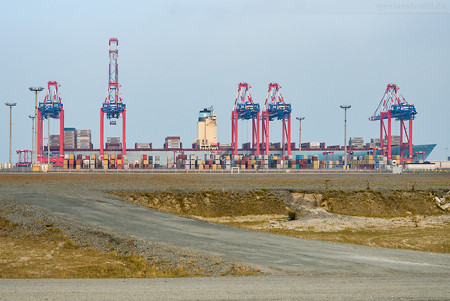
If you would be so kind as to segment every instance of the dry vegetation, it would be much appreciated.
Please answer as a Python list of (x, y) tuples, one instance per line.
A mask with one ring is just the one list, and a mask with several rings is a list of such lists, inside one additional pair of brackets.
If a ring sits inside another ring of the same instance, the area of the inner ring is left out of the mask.
[(427, 216), (444, 214), (434, 203), (433, 200), (434, 195), (428, 191), (374, 191), (369, 189), (366, 190), (350, 192), (340, 191), (324, 191), (321, 204), (328, 212), (354, 216), (377, 217), (389, 218), (394, 217), (414, 215), (420, 215)]
[(1, 278), (112, 278), (141, 277), (157, 277), (186, 276), (184, 269), (162, 270), (155, 264), (148, 264), (146, 260), (140, 256), (133, 253), (126, 256), (122, 256), (114, 252), (108, 253), (103, 253), (97, 250), (81, 248), (65, 236), (60, 230), (49, 225), (45, 231), (37, 235), (26, 235), (19, 225), (12, 223), (4, 217), (0, 217), (0, 248)]
[(430, 252), (443, 253), (450, 253), (450, 224), (446, 224), (438, 227), (410, 228), (405, 227), (393, 228), (388, 230), (380, 229), (346, 230), (331, 232), (301, 231), (289, 229), (265, 229), (264, 231), (272, 233), (307, 239), (319, 240), (362, 245), (398, 249), (405, 249)]
[[(260, 271), (239, 265), (225, 265), (225, 269), (219, 273), (213, 273), (212, 269), (208, 271), (201, 267), (196, 267), (196, 258), (187, 258), (187, 262), (176, 263), (163, 261), (156, 256), (152, 258), (145, 258), (135, 252), (127, 250), (115, 250), (107, 245), (110, 251), (104, 252), (90, 248), (83, 247), (78, 245), (64, 235), (62, 231), (50, 224), (38, 220), (34, 221), (45, 230), (36, 232), (36, 228), (28, 229), (22, 225), (11, 222), (0, 215), (0, 278), (151, 278), (207, 276), (213, 274), (218, 276), (235, 275), (254, 275)], [(221, 261), (215, 261), (210, 266), (221, 265)]]
[(274, 214), (286, 214), (289, 208), (287, 208), (283, 201), (267, 190), (238, 191), (217, 191), (213, 190), (209, 191), (198, 191), (188, 192), (180, 190), (143, 192), (136, 191), (132, 192), (111, 192), (117, 196), (124, 197), (130, 200), (151, 208), (162, 210), (177, 214), (193, 216), (210, 217), (220, 217), (224, 216)]
[[(354, 191), (328, 190), (313, 193), (301, 192), (285, 193), (263, 189), (246, 191), (215, 191), (217, 190), (191, 192), (181, 191), (153, 191), (149, 192), (137, 191), (122, 191), (113, 193), (145, 206), (177, 214), (185, 215), (204, 220), (233, 226), (302, 238), (383, 247), (417, 250), (433, 252), (450, 253), (450, 216), (439, 209), (433, 201), (434, 193), (429, 191), (395, 190), (374, 191), (370, 189)], [(297, 218), (293, 219), (289, 212), (297, 212)]]

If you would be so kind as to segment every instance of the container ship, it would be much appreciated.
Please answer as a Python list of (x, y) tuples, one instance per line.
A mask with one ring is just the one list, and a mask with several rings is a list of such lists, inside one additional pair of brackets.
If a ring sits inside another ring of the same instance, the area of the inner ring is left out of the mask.
[[(269, 143), (269, 154), (256, 154), (250, 143), (244, 143), (234, 156), (231, 143), (217, 143), (217, 117), (211, 106), (200, 111), (197, 123), (197, 137), (190, 148), (184, 148), (179, 136), (167, 136), (162, 148), (154, 148), (152, 143), (135, 143), (133, 148), (127, 148), (124, 156), (120, 137), (108, 137), (101, 157), (101, 150), (92, 148), (91, 130), (78, 130), (74, 128), (64, 128), (64, 162), (56, 166), (68, 169), (150, 169), (167, 168), (190, 169), (230, 169), (234, 167), (245, 169), (286, 168), (300, 169), (315, 168), (342, 168), (345, 147), (339, 145), (327, 146), (325, 142), (312, 142), (302, 143), (300, 148), (291, 142), (291, 155), (287, 154), (287, 145), (283, 148), (281, 143)], [(387, 165), (400, 163), (400, 136), (391, 136), (391, 162), (377, 149), (380, 145), (380, 139), (372, 139), (365, 145), (362, 137), (350, 137), (347, 147), (349, 168), (370, 169), (384, 169)], [(415, 162), (424, 162), (437, 144), (427, 144), (425, 145), (413, 145), (413, 157)], [(59, 157), (59, 135), (51, 135), (49, 144), (52, 157)], [(402, 154), (408, 156), (408, 149)]]
[[(253, 100), (250, 91), (251, 86), (244, 82), (239, 83), (238, 91), (231, 114), (231, 143), (219, 143), (217, 139), (217, 117), (212, 108), (205, 108), (199, 112), (197, 124), (197, 138), (187, 147), (183, 147), (179, 136), (167, 136), (162, 148), (155, 147), (149, 142), (135, 143), (134, 148), (127, 147), (126, 134), (126, 120), (127, 106), (123, 101), (119, 92), (118, 73), (118, 38), (110, 38), (109, 43), (109, 76), (107, 96), (100, 109), (100, 149), (94, 149), (91, 140), (91, 130), (78, 130), (74, 128), (64, 128), (64, 108), (59, 92), (59, 84), (55, 81), (49, 81), (44, 100), (37, 105), (37, 92), (44, 88), (29, 88), (36, 93), (34, 163), (52, 162), (55, 167), (69, 169), (120, 169), (139, 168), (220, 169), (243, 168), (247, 169), (290, 168), (295, 169), (314, 168), (334, 168), (383, 169), (387, 166), (416, 162), (424, 162), (437, 144), (412, 145), (412, 123), (417, 113), (414, 105), (408, 103), (399, 92), (399, 87), (394, 84), (388, 84), (385, 93), (373, 115), (368, 119), (380, 123), (380, 137), (365, 144), (362, 137), (351, 137), (345, 146), (334, 145), (329, 147), (323, 142), (312, 142), (302, 143), (296, 147), (291, 141), (291, 104), (285, 101), (280, 91), (281, 87), (278, 83), (270, 83), (266, 99), (263, 107)], [(48, 136), (48, 146), (43, 146), (43, 120), (52, 118), (60, 121), (60, 134)], [(238, 136), (238, 121), (251, 122), (252, 128), (252, 143), (244, 143), (239, 149)], [(105, 116), (111, 125), (116, 125), (116, 121), (121, 120), (122, 137), (108, 137), (105, 144), (104, 129)], [(269, 130), (271, 121), (282, 122), (282, 143), (270, 143)], [(31, 165), (30, 155), (31, 151), (19, 151), (19, 165)], [(400, 136), (392, 136), (392, 121), (400, 121)], [(348, 105), (340, 105), (345, 111), (345, 130), (347, 109), (352, 107)], [(296, 117), (300, 122), (300, 135), (302, 117)]]

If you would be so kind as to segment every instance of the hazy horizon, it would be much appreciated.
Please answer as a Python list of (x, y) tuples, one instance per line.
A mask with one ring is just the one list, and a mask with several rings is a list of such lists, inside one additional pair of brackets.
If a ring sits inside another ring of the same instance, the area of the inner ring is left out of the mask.
[[(108, 41), (112, 36), (119, 39), (119, 79), (121, 95), (127, 107), (127, 147), (132, 148), (135, 142), (152, 142), (154, 148), (162, 147), (165, 136), (180, 136), (184, 147), (190, 146), (197, 134), (196, 122), (199, 110), (212, 105), (218, 117), (218, 142), (231, 142), (231, 114), (239, 82), (249, 82), (253, 99), (263, 107), (269, 82), (279, 82), (285, 100), (292, 105), (292, 141), (298, 145), (298, 116), (307, 117), (302, 123), (302, 142), (325, 142), (329, 145), (344, 144), (342, 103), (353, 106), (348, 112), (348, 137), (364, 137), (366, 143), (379, 136), (379, 123), (367, 120), (373, 114), (388, 84), (395, 82), (408, 102), (415, 105), (418, 112), (413, 124), (413, 144), (437, 144), (429, 160), (446, 160), (448, 155), (450, 124), (448, 120), (450, 91), (450, 32), (450, 1), (345, 1), (338, 4), (331, 1), (262, 0), (232, 1), (173, 1), (101, 1), (91, 2), (26, 1), (5, 3), (0, 14), (1, 36), (3, 45), (1, 49), (0, 102), (17, 102), (13, 111), (13, 162), (17, 161), (15, 150), (31, 149), (31, 121), (28, 116), (34, 113), (34, 94), (27, 89), (34, 86), (47, 87), (47, 81), (58, 81), (65, 112), (65, 126), (92, 130), (93, 148), (99, 148), (99, 112), (106, 95), (108, 82)], [(9, 162), (9, 108), (3, 104), (0, 113), (2, 124), (0, 162)], [(251, 141), (250, 122), (239, 121), (239, 144)], [(272, 122), (270, 130), (272, 143), (281, 141), (281, 122)], [(121, 136), (121, 120), (114, 128), (105, 122), (105, 136)], [(51, 120), (51, 134), (59, 134), (59, 120)], [(399, 126), (395, 121), (392, 134), (399, 135)], [(44, 90), (37, 99), (43, 102)]]

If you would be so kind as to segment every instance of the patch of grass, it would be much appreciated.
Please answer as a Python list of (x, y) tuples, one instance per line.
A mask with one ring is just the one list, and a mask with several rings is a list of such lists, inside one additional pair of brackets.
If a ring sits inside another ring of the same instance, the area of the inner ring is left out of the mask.
[(292, 221), (292, 220), (296, 220), (297, 218), (297, 213), (294, 211), (288, 211), (288, 219)]
[(12, 230), (18, 226), (14, 223), (12, 223), (7, 219), (1, 216), (0, 217), (0, 233), (7, 232)]
[(103, 253), (97, 250), (81, 248), (60, 233), (47, 231), (47, 233), (34, 237), (30, 236), (19, 238), (2, 235), (0, 239), (0, 278), (118, 278), (167, 277), (173, 277), (192, 276), (185, 267), (162, 268), (157, 264), (147, 263), (145, 259), (138, 255), (122, 256), (116, 253)]
[[(163, 262), (154, 257), (148, 260), (133, 252), (112, 252), (104, 253), (98, 250), (82, 248), (66, 237), (61, 230), (50, 225), (37, 235), (31, 235), (23, 228), (5, 218), (0, 216), (0, 278), (150, 278), (208, 276), (210, 272), (199, 269), (193, 270), (189, 264), (182, 264)], [(222, 272), (226, 275), (254, 275), (260, 271), (253, 269), (231, 265), (230, 271)]]
[(365, 190), (350, 192), (334, 190), (324, 192), (321, 206), (331, 213), (335, 213), (354, 216), (377, 217), (399, 217), (413, 215), (421, 215), (426, 216), (443, 214), (443, 211), (438, 208), (434, 203), (432, 194), (428, 191), (412, 191), (408, 190), (402, 191), (397, 190), (389, 191), (375, 191), (368, 189)]
[(32, 235), (26, 226), (13, 223), (4, 217), (0, 216), (0, 278), (154, 278), (177, 277), (190, 277), (220, 275), (226, 276), (237, 275), (255, 275), (260, 273), (259, 269), (227, 263), (213, 271), (212, 268), (207, 270), (197, 266), (197, 259), (190, 259), (187, 263), (174, 260), (161, 260), (157, 255), (147, 259), (134, 252), (134, 240), (129, 241), (130, 250), (120, 250), (114, 251), (109, 242), (105, 243), (109, 252), (102, 252), (98, 250), (81, 247), (65, 236), (61, 230), (48, 222), (37, 220), (33, 221), (41, 226), (41, 230)]
[(262, 189), (257, 191), (219, 191), (215, 190), (199, 191), (154, 191), (150, 192), (128, 191), (116, 191), (111, 193), (117, 196), (123, 197), (132, 201), (148, 207), (182, 215), (209, 217), (236, 216), (252, 215), (271, 214), (286, 214), (288, 210), (283, 200), (278, 197), (271, 192)]
[(299, 231), (287, 229), (273, 229), (261, 230), (266, 232), (285, 235), (300, 238), (345, 243), (369, 246), (390, 248), (442, 253), (450, 253), (450, 225), (443, 226), (445, 227), (402, 229), (380, 230), (379, 229), (355, 231), (347, 230), (332, 232)]

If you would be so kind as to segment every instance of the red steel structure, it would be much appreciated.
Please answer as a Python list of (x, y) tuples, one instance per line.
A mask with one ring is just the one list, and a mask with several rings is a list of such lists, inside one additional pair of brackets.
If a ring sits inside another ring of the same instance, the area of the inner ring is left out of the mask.
[[(102, 107), (100, 110), (100, 154), (103, 159), (104, 152), (104, 115), (105, 113), (108, 119), (119, 119), (120, 115), (122, 115), (122, 155), (126, 156), (126, 105), (122, 103), (122, 99), (120, 95), (119, 88), (120, 86), (118, 82), (118, 39), (112, 37), (109, 41), (109, 75), (108, 92)], [(110, 121), (110, 125), (116, 125), (115, 121)]]
[(17, 150), (16, 152), (18, 155), (18, 161), (17, 166), (22, 167), (26, 167), (31, 166), (32, 162), (32, 151), (30, 150)]
[(279, 84), (275, 83), (270, 83), (269, 85), (268, 92), (265, 103), (264, 108), (262, 112), (262, 144), (264, 148), (264, 154), (269, 156), (269, 122), (277, 119), (282, 121), (282, 146), (284, 146), (287, 140), (287, 151), (288, 155), (291, 155), (291, 105), (285, 102), (281, 93), (280, 90), (282, 88)]
[(258, 155), (260, 154), (260, 142), (259, 138), (260, 134), (260, 108), (259, 104), (254, 102), (252, 98), (249, 89), (252, 87), (247, 83), (239, 83), (238, 90), (233, 109), (231, 117), (232, 121), (232, 142), (231, 142), (233, 150), (232, 152), (233, 156), (238, 154), (238, 119), (247, 120), (252, 120), (252, 153)]
[[(373, 116), (368, 119), (374, 121), (380, 120), (380, 146), (381, 154), (383, 155), (387, 154), (388, 160), (392, 160), (392, 136), (391, 132), (392, 126), (392, 117), (396, 120), (400, 121), (400, 161), (413, 162), (413, 150), (412, 137), (413, 133), (412, 126), (412, 122), (417, 112), (414, 105), (409, 104), (402, 95), (398, 92), (399, 88), (396, 84), (388, 84), (385, 92)], [(383, 139), (387, 139), (387, 145), (385, 148)], [(408, 151), (408, 155), (403, 154), (406, 149)], [(385, 119), (387, 119), (387, 126), (386, 128)], [(404, 138), (406, 138), (406, 143), (404, 143)]]
[[(38, 161), (43, 162), (43, 120), (48, 118), (59, 119), (60, 121), (60, 142), (59, 157), (62, 159), (64, 156), (64, 110), (58, 88), (61, 86), (55, 81), (49, 81), (45, 96), (44, 101), (39, 103), (38, 108), (37, 136), (37, 153)], [(50, 150), (48, 148), (48, 154), (50, 154)]]
[(325, 162), (326, 161), (334, 161), (334, 151), (326, 151), (324, 152), (323, 153)]

